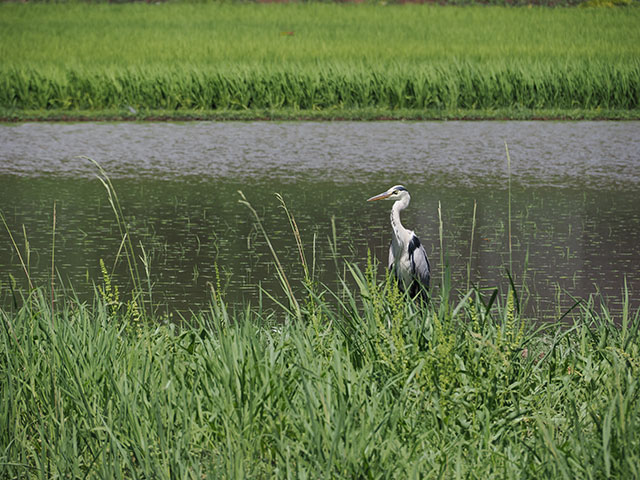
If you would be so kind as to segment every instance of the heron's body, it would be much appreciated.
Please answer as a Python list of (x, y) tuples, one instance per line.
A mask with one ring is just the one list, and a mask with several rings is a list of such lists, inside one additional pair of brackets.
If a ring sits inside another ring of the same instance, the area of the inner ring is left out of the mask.
[(430, 277), (430, 264), (425, 250), (416, 234), (402, 225), (400, 218), (400, 212), (410, 204), (410, 196), (405, 187), (397, 185), (382, 193), (367, 200), (372, 201), (386, 199), (395, 200), (391, 210), (392, 239), (389, 251), (389, 269), (399, 281), (401, 288), (408, 291), (412, 298), (419, 294), (425, 294), (429, 287)]

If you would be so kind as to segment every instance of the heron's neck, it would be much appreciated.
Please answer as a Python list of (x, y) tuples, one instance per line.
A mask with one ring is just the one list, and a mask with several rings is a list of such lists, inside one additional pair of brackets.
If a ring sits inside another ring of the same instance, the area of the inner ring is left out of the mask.
[(409, 235), (409, 231), (402, 225), (400, 218), (400, 212), (406, 208), (409, 204), (410, 199), (407, 197), (403, 199), (395, 202), (392, 207), (390, 216), (394, 237), (398, 243), (404, 245), (408, 240)]

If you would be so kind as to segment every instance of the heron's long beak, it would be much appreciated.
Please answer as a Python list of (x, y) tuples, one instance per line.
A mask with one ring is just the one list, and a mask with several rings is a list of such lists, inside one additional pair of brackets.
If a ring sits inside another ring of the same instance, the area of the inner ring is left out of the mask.
[(392, 194), (388, 192), (384, 192), (384, 193), (379, 194), (368, 199), (366, 200), (369, 201), (373, 201), (382, 200), (387, 198)]

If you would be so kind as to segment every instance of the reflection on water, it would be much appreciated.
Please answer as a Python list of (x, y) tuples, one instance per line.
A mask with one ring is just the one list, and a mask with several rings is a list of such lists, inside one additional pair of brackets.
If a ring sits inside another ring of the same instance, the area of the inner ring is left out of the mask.
[(77, 156), (88, 156), (99, 161), (113, 177), (151, 178), (173, 180), (186, 177), (228, 181), (271, 180), (279, 182), (326, 179), (343, 184), (366, 182), (372, 175), (394, 185), (399, 178), (405, 183), (433, 188), (451, 185), (505, 186), (507, 176), (503, 143), (508, 142), (513, 161), (513, 178), (524, 185), (587, 186), (599, 188), (640, 184), (640, 171), (637, 167), (640, 148), (640, 122), (339, 122), (335, 123), (204, 122), (196, 123), (26, 124), (0, 127), (0, 175), (44, 175), (93, 176), (92, 165)]
[[(257, 301), (259, 284), (271, 291), (279, 291), (270, 253), (247, 208), (237, 203), (241, 189), (258, 211), (293, 283), (303, 275), (287, 218), (273, 193), (281, 192), (297, 221), (310, 258), (315, 237), (316, 267), (323, 282), (335, 286), (341, 259), (336, 263), (329, 245), (335, 220), (339, 257), (363, 264), (369, 248), (385, 264), (390, 232), (388, 221), (389, 202), (366, 204), (366, 198), (397, 183), (405, 183), (412, 195), (412, 205), (403, 213), (404, 224), (420, 235), (433, 264), (436, 289), (442, 271), (438, 215), (440, 203), (444, 227), (444, 255), (451, 267), (455, 287), (465, 288), (470, 257), (473, 205), (478, 202), (471, 261), (471, 283), (486, 287), (505, 284), (509, 266), (507, 169), (503, 142), (508, 141), (512, 162), (511, 271), (528, 292), (530, 314), (555, 319), (572, 303), (571, 296), (585, 297), (597, 290), (619, 303), (625, 278), (633, 294), (640, 292), (640, 246), (640, 123), (460, 122), (380, 123), (37, 124), (0, 127), (0, 207), (21, 247), (24, 225), (30, 243), (30, 269), (41, 282), (47, 281), (51, 262), (51, 232), (53, 205), (56, 201), (56, 266), (61, 277), (82, 293), (100, 280), (99, 259), (112, 266), (120, 245), (119, 233), (103, 187), (95, 177), (95, 166), (75, 156), (84, 154), (98, 160), (112, 176), (136, 245), (140, 241), (150, 258), (155, 301), (169, 310), (199, 309), (208, 302), (217, 264), (230, 302)], [(6, 237), (0, 244), (0, 301), (9, 302), (8, 274), (24, 284), (17, 257)], [(126, 284), (123, 266), (119, 265), (120, 281)]]

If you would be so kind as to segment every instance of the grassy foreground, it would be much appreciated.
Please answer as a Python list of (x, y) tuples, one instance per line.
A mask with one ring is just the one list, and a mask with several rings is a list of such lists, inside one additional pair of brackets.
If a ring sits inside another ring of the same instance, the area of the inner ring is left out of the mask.
[(53, 306), (45, 289), (34, 289), (16, 311), (0, 310), (0, 477), (7, 478), (637, 478), (640, 474), (640, 314), (626, 311), (617, 318), (586, 303), (573, 326), (554, 325), (537, 331), (518, 314), (517, 300), (512, 291), (502, 299), (476, 292), (457, 298), (442, 295), (422, 310), (396, 292), (392, 285), (376, 282), (372, 274), (350, 266), (359, 293), (343, 292), (329, 303), (329, 290), (318, 296), (311, 289), (306, 303), (275, 317), (257, 308), (231, 312), (219, 297), (213, 298), (210, 311), (197, 314), (181, 327), (140, 320), (139, 312), (114, 301), (104, 286), (91, 305), (60, 296)]
[(279, 118), (461, 118), (637, 118), (640, 107), (640, 9), (636, 7), (551, 9), (547, 8), (465, 7), (310, 4), (269, 5), (216, 3), (204, 4), (174, 3), (162, 4), (88, 5), (82, 4), (0, 4), (0, 116), (5, 119), (52, 118)]

